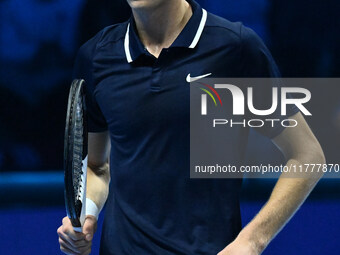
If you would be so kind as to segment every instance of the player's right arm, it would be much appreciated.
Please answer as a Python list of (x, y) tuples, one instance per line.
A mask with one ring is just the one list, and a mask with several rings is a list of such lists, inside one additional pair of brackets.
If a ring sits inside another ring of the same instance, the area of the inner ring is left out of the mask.
[[(108, 161), (110, 149), (110, 141), (108, 132), (103, 132), (99, 133), (88, 133), (88, 156), (87, 189), (87, 198), (91, 199), (95, 204), (99, 212), (102, 209), (107, 199), (109, 190), (110, 174)], [(59, 238), (60, 250), (66, 254), (80, 254), (85, 255), (90, 254), (91, 250), (93, 236), (97, 227), (97, 218), (91, 215), (87, 215), (83, 228), (83, 233), (75, 233), (68, 217), (63, 218), (62, 224), (57, 231)]]

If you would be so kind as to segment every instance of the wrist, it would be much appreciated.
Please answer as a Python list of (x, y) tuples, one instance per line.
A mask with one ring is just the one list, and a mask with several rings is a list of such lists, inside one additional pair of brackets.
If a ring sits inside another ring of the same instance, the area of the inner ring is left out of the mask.
[(97, 206), (94, 201), (93, 202), (90, 198), (86, 198), (86, 216), (92, 216), (96, 218), (97, 221), (98, 219), (98, 218), (100, 211), (98, 207)]
[(260, 234), (259, 231), (253, 231), (249, 228), (245, 227), (239, 234), (237, 238), (238, 239), (242, 240), (244, 242), (248, 243), (251, 249), (255, 251), (257, 254), (261, 254), (267, 246), (269, 242), (268, 239)]

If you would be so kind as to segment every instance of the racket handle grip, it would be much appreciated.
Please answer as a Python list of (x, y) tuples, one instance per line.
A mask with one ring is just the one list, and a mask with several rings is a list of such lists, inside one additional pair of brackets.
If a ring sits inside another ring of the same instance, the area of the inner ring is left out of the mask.
[(74, 231), (80, 233), (82, 233), (82, 227), (73, 227)]

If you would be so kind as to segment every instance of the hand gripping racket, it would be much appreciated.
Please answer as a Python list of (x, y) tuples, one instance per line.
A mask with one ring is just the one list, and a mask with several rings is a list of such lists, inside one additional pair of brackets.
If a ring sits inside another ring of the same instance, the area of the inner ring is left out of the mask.
[(82, 232), (82, 227), (85, 220), (86, 196), (87, 164), (87, 119), (84, 88), (85, 80), (74, 80), (72, 83), (69, 94), (67, 110), (64, 144), (64, 167), (65, 199), (66, 211), (69, 218), (75, 231)]

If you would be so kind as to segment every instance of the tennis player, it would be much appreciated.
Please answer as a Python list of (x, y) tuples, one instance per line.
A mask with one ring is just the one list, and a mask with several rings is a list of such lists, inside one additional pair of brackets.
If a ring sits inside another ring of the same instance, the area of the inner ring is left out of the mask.
[[(133, 17), (124, 23), (107, 27), (81, 47), (76, 61), (74, 78), (86, 79), (87, 85), (87, 104), (89, 115), (89, 134), (87, 204), (87, 216), (82, 233), (75, 233), (67, 216), (63, 220), (62, 226), (58, 230), (60, 249), (66, 254), (90, 254), (92, 239), (96, 230), (98, 214), (106, 203), (100, 250), (102, 255), (196, 255), (200, 254), (237, 255), (259, 255), (301, 205), (316, 184), (318, 178), (280, 178), (277, 183), (267, 203), (250, 223), (242, 229), (239, 204), (239, 197), (242, 179), (189, 179), (189, 160), (190, 115), (189, 110), (189, 82), (209, 74), (213, 77), (274, 77), (279, 75), (275, 62), (262, 42), (254, 32), (240, 23), (233, 23), (207, 12), (192, 0), (127, 0), (133, 11)], [(321, 163), (325, 161), (321, 147), (303, 118), (296, 108), (289, 107), (286, 114), (300, 123), (296, 128), (273, 128), (260, 132), (272, 139), (285, 155), (289, 164)], [(236, 150), (241, 152), (247, 142), (247, 136), (232, 136), (225, 152), (234, 155)]]

